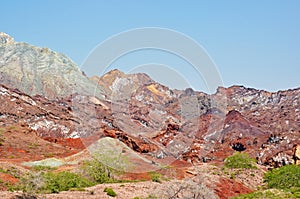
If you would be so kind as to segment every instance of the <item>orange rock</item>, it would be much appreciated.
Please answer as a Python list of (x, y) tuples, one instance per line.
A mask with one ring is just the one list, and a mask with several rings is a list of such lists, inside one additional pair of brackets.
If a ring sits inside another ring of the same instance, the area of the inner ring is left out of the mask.
[(294, 145), (293, 150), (293, 154), (294, 164), (299, 165), (300, 165), (300, 145), (296, 144), (298, 145)]

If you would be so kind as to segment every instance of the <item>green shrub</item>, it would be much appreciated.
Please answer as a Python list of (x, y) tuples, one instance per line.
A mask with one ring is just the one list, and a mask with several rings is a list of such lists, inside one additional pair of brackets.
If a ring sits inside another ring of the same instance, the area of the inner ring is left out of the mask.
[(32, 173), (27, 176), (27, 178), (22, 179), (20, 187), (24, 192), (29, 193), (57, 193), (61, 191), (67, 191), (71, 189), (78, 189), (94, 185), (88, 180), (78, 175), (79, 174), (63, 171), (65, 172), (55, 173), (50, 172), (44, 173), (45, 172)]
[(243, 168), (247, 169), (256, 168), (255, 163), (256, 165), (256, 160), (253, 158), (249, 157), (249, 155), (245, 153), (242, 153), (239, 152), (235, 153), (231, 156), (227, 158), (226, 158), (224, 162), (225, 162), (224, 166), (228, 168)]
[(292, 189), (298, 188), (299, 193), (300, 191), (300, 166), (294, 165), (285, 165), (285, 166), (278, 168), (272, 170), (267, 172), (264, 177), (264, 181), (267, 182), (269, 188), (286, 189)]
[(96, 183), (107, 183), (114, 182), (114, 180), (112, 176), (114, 172), (114, 170), (106, 166), (101, 162), (97, 160), (93, 160), (84, 162), (82, 167), (83, 173), (88, 176), (89, 179)]
[[(125, 171), (125, 169), (131, 166), (130, 162), (127, 159), (127, 157), (123, 156), (117, 152), (110, 150), (105, 149), (105, 145), (104, 147), (103, 145), (101, 149), (104, 153), (97, 153), (93, 154), (94, 159), (87, 161), (85, 161), (82, 167), (82, 170), (84, 174), (85, 175), (90, 179), (96, 183), (102, 183), (119, 182), (116, 178), (117, 176)], [(104, 149), (107, 151), (103, 151)]]
[(162, 179), (161, 180), (162, 176), (160, 173), (154, 172), (149, 172), (149, 174), (151, 178), (152, 181), (155, 182), (161, 183)]
[(104, 192), (108, 193), (106, 194), (113, 197), (117, 196), (117, 194), (115, 192), (112, 188), (107, 188), (107, 186), (104, 190)]
[(235, 199), (262, 199), (266, 198), (270, 199), (293, 198), (300, 198), (300, 166), (294, 165), (287, 165), (282, 167), (270, 170), (264, 176), (264, 182), (266, 182), (269, 189), (267, 190), (263, 190), (235, 197)]
[(55, 174), (51, 172), (46, 173), (44, 176), (45, 181), (46, 181), (44, 189), (48, 191), (50, 191), (50, 193), (57, 193), (61, 191), (66, 191), (72, 188), (80, 188), (87, 187), (93, 185), (91, 182), (75, 173), (67, 172), (63, 171), (65, 172), (62, 172)]
[(79, 191), (83, 192), (87, 190), (86, 189), (82, 187), (78, 187), (80, 188), (77, 187), (75, 188), (70, 188), (69, 191)]
[(292, 194), (293, 194), (295, 198), (300, 198), (300, 187), (294, 187), (289, 190)]
[(5, 169), (0, 167), (0, 173), (5, 173), (10, 175), (14, 177), (19, 179), (21, 176), (21, 172), (14, 167), (10, 167)]

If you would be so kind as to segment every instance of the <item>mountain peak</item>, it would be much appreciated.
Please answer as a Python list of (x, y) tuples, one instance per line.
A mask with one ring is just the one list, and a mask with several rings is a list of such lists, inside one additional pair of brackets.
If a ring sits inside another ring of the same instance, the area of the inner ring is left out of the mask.
[(117, 69), (114, 69), (110, 71), (105, 74), (101, 77), (102, 80), (107, 79), (116, 79), (118, 77), (120, 78), (125, 76), (125, 73)]
[(14, 42), (14, 38), (7, 34), (3, 32), (0, 32), (0, 43), (1, 45), (6, 44), (13, 44)]
[(0, 82), (5, 85), (14, 88), (16, 88), (25, 93), (32, 96), (37, 95), (41, 95), (51, 99), (61, 98), (66, 97), (74, 93), (85, 95), (95, 95), (100, 98), (103, 97), (102, 92), (99, 86), (95, 94), (96, 83), (92, 82), (85, 76), (82, 73), (78, 67), (72, 60), (62, 53), (57, 53), (47, 48), (42, 48), (21, 42), (20, 43), (14, 42), (13, 38), (5, 33), (0, 32)]

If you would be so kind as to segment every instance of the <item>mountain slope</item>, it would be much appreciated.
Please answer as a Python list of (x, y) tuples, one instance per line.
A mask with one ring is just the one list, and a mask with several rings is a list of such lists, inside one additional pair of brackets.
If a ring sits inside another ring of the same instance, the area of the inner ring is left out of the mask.
[(98, 97), (102, 97), (102, 89), (98, 86), (95, 92), (96, 85), (85, 76), (79, 69), (75, 63), (71, 61), (68, 57), (61, 53), (57, 53), (47, 48), (43, 48), (37, 47), (24, 43), (15, 42), (13, 38), (2, 32), (0, 32), (0, 82), (5, 85), (14, 88), (16, 88), (25, 93), (31, 95), (41, 95), (51, 99), (66, 97), (73, 93), (77, 93), (85, 95), (95, 95)]

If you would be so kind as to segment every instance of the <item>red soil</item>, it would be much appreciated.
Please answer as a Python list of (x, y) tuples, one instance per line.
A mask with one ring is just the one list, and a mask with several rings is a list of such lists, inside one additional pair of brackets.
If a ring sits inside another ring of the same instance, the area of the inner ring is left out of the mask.
[(246, 194), (252, 192), (252, 190), (233, 180), (222, 178), (221, 178), (217, 184), (215, 190), (220, 199), (225, 199), (229, 198), (242, 194)]

